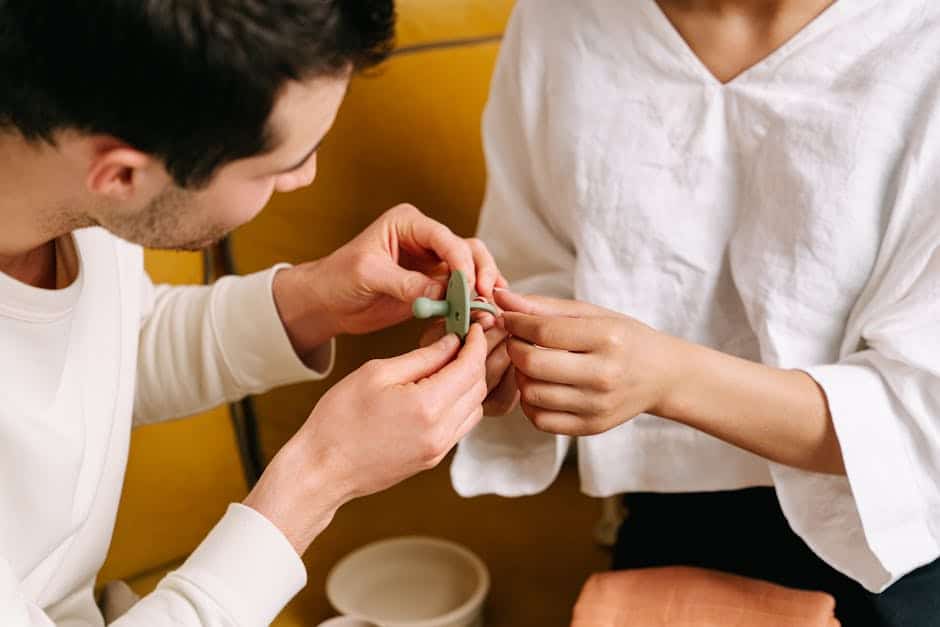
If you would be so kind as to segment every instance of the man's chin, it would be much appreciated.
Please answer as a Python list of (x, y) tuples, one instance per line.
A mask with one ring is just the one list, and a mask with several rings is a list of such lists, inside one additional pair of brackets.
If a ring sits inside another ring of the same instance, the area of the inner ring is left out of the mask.
[(126, 241), (154, 250), (159, 250), (185, 252), (198, 252), (220, 242), (228, 234), (217, 235), (187, 242), (179, 242), (161, 238), (128, 237), (118, 234), (117, 235)]
[(202, 235), (195, 239), (180, 241), (168, 233), (164, 237), (154, 238), (149, 244), (145, 244), (147, 247), (166, 250), (171, 250), (191, 252), (203, 250), (219, 242), (227, 236), (231, 229), (217, 227), (211, 230), (203, 231)]
[(196, 252), (201, 251), (220, 242), (225, 236), (219, 236), (221, 237), (209, 238), (202, 240), (169, 247), (166, 249), (182, 252)]

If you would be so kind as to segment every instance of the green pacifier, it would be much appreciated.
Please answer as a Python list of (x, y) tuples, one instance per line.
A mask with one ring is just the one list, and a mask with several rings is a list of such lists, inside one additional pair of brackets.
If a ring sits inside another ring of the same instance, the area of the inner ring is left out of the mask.
[(499, 316), (498, 310), (491, 304), (474, 300), (465, 276), (462, 271), (454, 270), (450, 276), (445, 300), (438, 301), (422, 297), (414, 301), (413, 306), (414, 316), (419, 319), (426, 319), (439, 316), (446, 317), (446, 333), (456, 333), (462, 340), (468, 334), (471, 320), (470, 316), (471, 310), (481, 310)]

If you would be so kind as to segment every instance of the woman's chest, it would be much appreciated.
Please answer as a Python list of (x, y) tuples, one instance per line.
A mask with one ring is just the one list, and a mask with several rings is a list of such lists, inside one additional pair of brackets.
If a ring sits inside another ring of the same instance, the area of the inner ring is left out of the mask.
[(550, 153), (561, 155), (551, 179), (558, 181), (558, 210), (577, 247), (576, 290), (580, 296), (647, 319), (652, 325), (665, 320), (674, 332), (712, 320), (760, 326), (769, 317), (788, 325), (819, 326), (821, 335), (836, 335), (870, 276), (898, 183), (898, 166), (906, 143), (902, 125), (890, 121), (910, 114), (911, 104), (858, 89), (831, 90), (822, 97), (800, 96), (786, 90), (732, 88), (678, 81), (660, 85), (629, 85), (593, 77), (594, 91), (577, 90), (552, 104), (558, 118), (573, 121), (553, 133)]

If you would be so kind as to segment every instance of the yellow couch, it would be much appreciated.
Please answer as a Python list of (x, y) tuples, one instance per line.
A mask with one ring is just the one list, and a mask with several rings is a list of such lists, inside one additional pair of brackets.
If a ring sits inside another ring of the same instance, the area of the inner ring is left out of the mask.
[[(247, 273), (284, 260), (296, 263), (326, 255), (353, 237), (384, 209), (408, 201), (465, 236), (474, 232), (485, 179), (478, 126), (499, 41), (512, 5), (511, 0), (400, 0), (398, 38), (395, 57), (371, 74), (354, 80), (336, 125), (320, 152), (318, 179), (312, 188), (274, 198), (261, 217), (231, 236), (231, 249), (238, 272)], [(567, 625), (577, 592), (589, 573), (606, 567), (607, 555), (592, 544), (590, 533), (600, 507), (579, 494), (575, 469), (566, 467), (558, 484), (541, 496), (516, 501), (496, 498), (459, 499), (449, 487), (446, 463), (389, 491), (347, 505), (307, 554), (309, 584), (275, 623), (279, 627), (315, 625), (332, 615), (323, 588), (328, 569), (343, 555), (372, 540), (403, 534), (428, 534), (453, 539), (470, 547), (486, 561), (494, 578), (486, 625), (511, 627)], [(113, 546), (101, 580), (126, 577), (138, 592), (150, 591), (166, 571), (187, 556), (230, 501), (240, 499), (246, 490), (231, 421), (223, 409), (195, 419), (141, 429), (134, 433), (127, 480)], [(369, 358), (397, 354), (414, 347), (419, 327), (414, 323), (367, 337), (340, 338), (336, 373), (326, 382), (294, 386), (257, 398), (262, 454), (268, 460), (306, 418), (322, 391)], [(199, 282), (199, 256), (151, 255), (147, 264), (157, 279)]]

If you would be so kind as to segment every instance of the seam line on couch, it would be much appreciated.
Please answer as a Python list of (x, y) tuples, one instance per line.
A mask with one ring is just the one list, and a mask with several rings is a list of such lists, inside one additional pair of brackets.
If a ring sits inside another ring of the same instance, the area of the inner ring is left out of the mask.
[(398, 48), (392, 51), (391, 56), (399, 56), (418, 53), (422, 52), (488, 44), (493, 43), (497, 43), (501, 41), (503, 35), (489, 35), (477, 37), (447, 40), (425, 43), (411, 45)]

